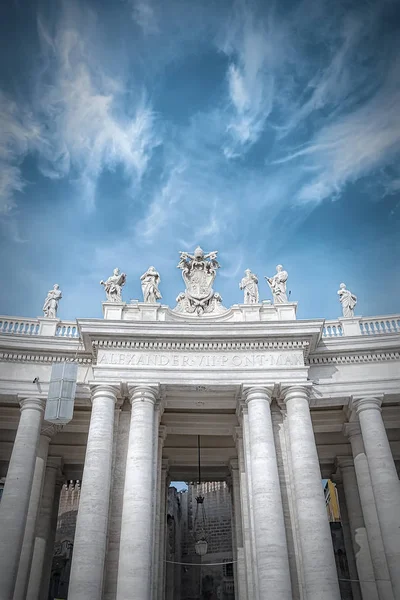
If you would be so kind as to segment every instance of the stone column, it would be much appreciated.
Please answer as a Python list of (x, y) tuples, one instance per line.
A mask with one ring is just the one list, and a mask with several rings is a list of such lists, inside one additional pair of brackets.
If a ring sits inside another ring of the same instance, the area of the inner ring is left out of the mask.
[(244, 549), (242, 523), (242, 519), (240, 499), (240, 483), (239, 466), (237, 458), (230, 461), (231, 477), (231, 489), (233, 525), (232, 530), (234, 534), (233, 538), (235, 558), (237, 562), (235, 565), (235, 596), (236, 600), (247, 600), (246, 585), (246, 578), (244, 556)]
[(265, 387), (251, 387), (245, 391), (245, 400), (248, 407), (251, 470), (252, 474), (252, 489), (255, 530), (255, 538), (257, 553), (258, 575), (260, 600), (269, 597), (291, 600), (292, 596), (285, 527), (272, 424), (270, 408), (271, 396), (271, 390)]
[(353, 547), (359, 581), (363, 600), (379, 600), (378, 592), (375, 580), (372, 562), (362, 511), (353, 461), (350, 457), (337, 457), (337, 461), (341, 471), (351, 533)]
[(347, 561), (349, 572), (350, 584), (353, 597), (353, 600), (362, 600), (360, 585), (359, 585), (357, 569), (355, 560), (348, 514), (343, 485), (342, 475), (340, 471), (332, 476), (332, 481), (334, 481), (336, 485), (338, 496), (340, 512), (340, 517), (343, 533), (343, 537)]
[(104, 563), (106, 550), (109, 509), (113, 444), (114, 416), (117, 388), (108, 385), (100, 384), (92, 387), (92, 409), (78, 511), (71, 568), (68, 600), (100, 600), (102, 595)]
[(1, 593), (3, 598), (8, 600), (12, 598), (14, 590), (25, 529), (39, 440), (45, 405), (45, 401), (40, 398), (26, 398), (20, 402), (21, 414), (10, 461), (0, 507), (0, 553)]
[(245, 574), (245, 587), (248, 600), (255, 598), (254, 589), (252, 564), (251, 541), (251, 529), (249, 513), (248, 488), (247, 475), (245, 465), (243, 446), (243, 436), (241, 426), (235, 429), (236, 437), (236, 443), (238, 455), (238, 461), (240, 481), (240, 497), (242, 521), (242, 527), (244, 550)]
[(158, 600), (158, 586), (160, 566), (160, 561), (161, 525), (162, 499), (162, 490), (165, 486), (162, 488), (161, 484), (162, 472), (162, 457), (163, 447), (167, 432), (166, 427), (160, 425), (158, 433), (157, 456), (156, 475), (156, 496), (155, 519), (154, 551), (153, 558), (153, 575), (152, 579), (153, 595), (153, 600)]
[(31, 568), (29, 578), (26, 600), (39, 600), (42, 598), (47, 598), (50, 578), (58, 511), (60, 493), (63, 481), (61, 473), (62, 461), (62, 457), (49, 457), (47, 460), (40, 509), (37, 521)]
[(388, 567), (391, 578), (394, 596), (397, 600), (400, 596), (400, 483), (381, 414), (381, 399), (372, 397), (353, 399), (352, 405), (355, 409), (359, 419), (364, 445), (369, 467), (370, 474)]
[(345, 423), (344, 430), (344, 434), (348, 436), (351, 444), (358, 489), (369, 545), (375, 577), (378, 589), (380, 600), (394, 600), (393, 592), (385, 554), (381, 531), (379, 523), (368, 463), (361, 434), (359, 422)]
[(25, 600), (26, 592), (30, 573), (35, 537), (35, 529), (43, 487), (44, 476), (50, 440), (55, 433), (60, 430), (60, 427), (50, 423), (45, 422), (41, 430), (38, 451), (36, 458), (34, 474), (28, 511), (24, 536), (18, 570), (17, 578), (14, 591), (13, 600)]
[(169, 463), (167, 459), (162, 459), (161, 482), (161, 502), (160, 509), (161, 513), (160, 520), (160, 543), (159, 560), (158, 583), (158, 591), (157, 600), (164, 600), (165, 596), (166, 562), (165, 564), (166, 556), (167, 520), (167, 512), (168, 490), (170, 481), (168, 473)]
[(257, 555), (255, 539), (255, 530), (254, 513), (252, 487), (252, 476), (250, 450), (250, 442), (248, 408), (245, 402), (242, 408), (242, 419), (243, 449), (246, 477), (247, 489), (247, 497), (249, 524), (250, 540), (250, 551), (251, 555), (250, 564), (253, 593), (254, 600), (260, 600), (259, 595), (258, 565), (257, 560)]
[(129, 386), (130, 399), (132, 407), (124, 492), (117, 587), (117, 600), (125, 600), (135, 594), (135, 600), (149, 600), (151, 593), (152, 536), (153, 462), (154, 407), (157, 400), (158, 388), (144, 385)]
[(290, 446), (300, 539), (307, 600), (340, 600), (340, 594), (329, 523), (327, 516), (319, 463), (309, 407), (309, 390), (306, 386), (294, 385), (283, 390), (287, 410), (288, 428), (290, 440)]

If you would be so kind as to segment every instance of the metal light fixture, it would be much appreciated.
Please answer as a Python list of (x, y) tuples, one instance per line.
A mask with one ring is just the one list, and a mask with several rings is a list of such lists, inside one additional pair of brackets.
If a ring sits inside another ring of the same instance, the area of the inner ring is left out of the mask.
[[(200, 556), (204, 556), (207, 552), (208, 548), (207, 535), (207, 524), (204, 506), (204, 496), (198, 495), (196, 498), (196, 511), (194, 521), (195, 552)], [(200, 487), (201, 481), (201, 465), (200, 442), (200, 437), (198, 434), (198, 484)]]

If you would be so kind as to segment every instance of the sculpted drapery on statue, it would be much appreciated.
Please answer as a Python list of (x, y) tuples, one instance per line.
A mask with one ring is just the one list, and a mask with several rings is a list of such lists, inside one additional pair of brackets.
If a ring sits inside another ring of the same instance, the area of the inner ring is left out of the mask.
[(155, 303), (157, 300), (163, 298), (158, 288), (160, 281), (160, 276), (154, 267), (155, 266), (150, 266), (147, 270), (141, 277), (141, 284), (143, 295), (143, 299), (145, 303)]
[(180, 293), (177, 299), (177, 305), (174, 310), (178, 312), (201, 315), (208, 313), (218, 313), (226, 310), (221, 304), (222, 300), (221, 296), (213, 291), (212, 286), (216, 276), (216, 271), (221, 267), (216, 259), (217, 255), (216, 251), (205, 254), (201, 248), (197, 247), (192, 255), (186, 252), (180, 252), (180, 261), (176, 268), (182, 269), (182, 274), (186, 287), (185, 292)]
[(280, 304), (288, 302), (286, 291), (286, 284), (288, 277), (288, 272), (284, 271), (282, 265), (277, 265), (276, 270), (277, 272), (272, 278), (266, 277), (265, 278), (271, 290), (273, 296), (273, 300), (274, 304)]
[(350, 290), (346, 289), (346, 285), (344, 283), (340, 283), (340, 288), (337, 293), (342, 306), (343, 317), (350, 318), (354, 317), (354, 309), (357, 303), (357, 298)]
[(62, 297), (62, 293), (60, 289), (58, 284), (55, 284), (52, 290), (49, 291), (47, 295), (42, 309), (45, 317), (50, 318), (57, 318), (57, 312), (59, 301)]
[(115, 268), (112, 275), (105, 281), (101, 280), (100, 284), (104, 286), (108, 302), (122, 302), (122, 297), (121, 293), (122, 291), (122, 287), (126, 281), (126, 277), (125, 273), (120, 273), (120, 269)]
[(244, 291), (244, 304), (255, 304), (259, 302), (258, 277), (249, 269), (245, 269), (245, 277), (243, 277), (239, 285), (240, 289)]

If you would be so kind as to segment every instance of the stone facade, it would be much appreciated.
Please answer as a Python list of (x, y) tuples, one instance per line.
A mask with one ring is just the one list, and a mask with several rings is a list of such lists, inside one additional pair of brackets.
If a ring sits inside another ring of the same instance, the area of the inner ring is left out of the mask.
[[(168, 565), (189, 557), (189, 544), (178, 549), (179, 532), (190, 519), (190, 493), (167, 511), (169, 481), (195, 481), (197, 476), (197, 438), (202, 436), (202, 481), (229, 483), (232, 512), (227, 511), (218, 541), (212, 532), (209, 553), (202, 560), (211, 562), (213, 581), (197, 578), (203, 594), (232, 594), (223, 580), (231, 569), (214, 563), (232, 560), (235, 600), (322, 600), (346, 598), (338, 568), (343, 556), (334, 550), (321, 479), (332, 477), (337, 486), (343, 529), (338, 549), (345, 548), (353, 600), (394, 600), (400, 596), (400, 484), (398, 476), (400, 447), (400, 317), (341, 318), (336, 321), (296, 320), (296, 304), (248, 303), (224, 310), (217, 297), (219, 311), (190, 314), (153, 303), (104, 302), (104, 319), (81, 319), (71, 324), (52, 319), (0, 319), (0, 478), (6, 478), (0, 506), (0, 540), (1, 600), (46, 598), (52, 576), (52, 556), (55, 540), (61, 489), (65, 481), (81, 481), (79, 502), (71, 563), (69, 546), (60, 547), (59, 560), (70, 561), (68, 600), (126, 600), (134, 592), (136, 600), (171, 600), (191, 586)], [(73, 419), (62, 427), (50, 428), (43, 421), (53, 362), (76, 361), (78, 369)], [(228, 541), (228, 521), (230, 521), (232, 558), (216, 551)], [(68, 531), (68, 510), (59, 525)], [(223, 483), (214, 497), (229, 493)], [(210, 489), (210, 516), (212, 520), (213, 493)]]

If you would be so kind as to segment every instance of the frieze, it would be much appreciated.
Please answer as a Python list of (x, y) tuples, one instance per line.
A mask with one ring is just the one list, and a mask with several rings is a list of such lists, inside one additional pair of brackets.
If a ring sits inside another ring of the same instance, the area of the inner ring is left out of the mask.
[(124, 340), (100, 339), (93, 342), (93, 347), (104, 348), (145, 349), (164, 350), (185, 350), (189, 351), (196, 350), (252, 350), (261, 349), (280, 350), (278, 349), (288, 350), (307, 349), (310, 342), (302, 340), (300, 341), (295, 340), (279, 341), (268, 340), (242, 341), (157, 341)]
[(194, 352), (190, 353), (180, 352), (159, 352), (155, 351), (149, 352), (138, 350), (136, 352), (103, 350), (99, 349), (97, 359), (97, 366), (145, 369), (163, 368), (212, 370), (216, 369), (260, 369), (277, 368), (281, 369), (299, 367), (304, 367), (304, 357), (302, 351), (279, 352), (244, 352), (240, 353), (228, 352)]

